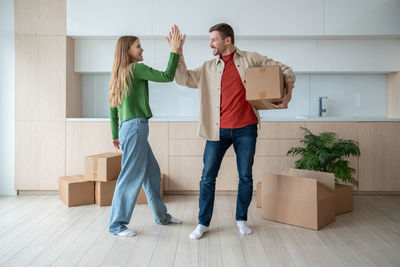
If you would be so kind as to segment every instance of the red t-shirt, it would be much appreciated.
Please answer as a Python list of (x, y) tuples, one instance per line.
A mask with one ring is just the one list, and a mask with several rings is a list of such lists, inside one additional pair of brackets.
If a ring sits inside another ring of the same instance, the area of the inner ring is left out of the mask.
[(220, 121), (220, 128), (240, 128), (257, 123), (257, 119), (251, 106), (246, 100), (246, 91), (234, 62), (233, 58), (236, 51), (228, 55), (220, 57), (225, 63), (224, 71), (223, 71), (221, 83), (221, 98)]

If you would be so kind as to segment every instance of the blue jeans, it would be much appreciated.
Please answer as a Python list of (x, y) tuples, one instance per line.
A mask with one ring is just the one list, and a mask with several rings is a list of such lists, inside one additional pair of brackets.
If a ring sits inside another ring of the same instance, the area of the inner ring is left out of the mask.
[(113, 234), (117, 234), (127, 229), (126, 225), (129, 224), (134, 207), (142, 184), (148, 200), (148, 203), (152, 211), (157, 224), (169, 224), (171, 216), (167, 212), (167, 208), (163, 203), (161, 197), (161, 178), (160, 169), (148, 142), (148, 120), (145, 118), (136, 118), (122, 122), (119, 131), (119, 139), (123, 153), (121, 165), (121, 171), (118, 178), (112, 202), (109, 232)]
[(218, 174), (222, 160), (227, 149), (233, 144), (236, 155), (237, 167), (239, 176), (239, 180), (236, 209), (236, 220), (240, 220), (247, 221), (247, 214), (249, 205), (252, 199), (253, 189), (252, 169), (255, 151), (257, 135), (257, 124), (253, 124), (245, 127), (234, 129), (220, 129), (220, 141), (211, 141), (207, 140), (203, 158), (204, 166), (200, 183), (199, 211), (198, 220), (201, 225), (209, 226), (213, 211), (215, 195), (215, 190), (216, 178)]

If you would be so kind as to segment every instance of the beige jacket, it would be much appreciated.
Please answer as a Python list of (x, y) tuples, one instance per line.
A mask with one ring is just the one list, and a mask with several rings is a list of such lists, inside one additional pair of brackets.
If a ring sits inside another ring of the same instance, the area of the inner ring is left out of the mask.
[[(217, 58), (204, 62), (202, 66), (193, 70), (187, 70), (183, 55), (181, 56), (176, 70), (175, 79), (178, 84), (192, 88), (200, 88), (200, 122), (199, 135), (207, 140), (218, 141), (220, 136), (220, 110), (221, 88), (221, 80), (224, 67), (224, 63), (222, 59)], [(291, 68), (279, 62), (254, 52), (241, 51), (237, 47), (234, 56), (234, 62), (237, 68), (243, 83), (245, 83), (245, 72), (247, 68), (277, 65), (281, 66), (285, 79), (285, 84), (295, 81), (295, 74)], [(253, 107), (259, 123), (260, 120), (258, 111)]]

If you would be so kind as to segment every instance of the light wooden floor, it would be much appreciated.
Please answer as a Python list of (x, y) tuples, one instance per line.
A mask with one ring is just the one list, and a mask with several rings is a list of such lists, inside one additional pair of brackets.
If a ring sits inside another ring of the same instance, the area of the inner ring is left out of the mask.
[(355, 212), (338, 216), (335, 222), (319, 231), (315, 231), (263, 220), (260, 217), (260, 209), (256, 208), (254, 198), (249, 213), (249, 224), (254, 228), (254, 234), (247, 236), (239, 236), (234, 219), (235, 195), (217, 195), (210, 232), (200, 241), (191, 241), (188, 236), (197, 223), (197, 196), (166, 196), (165, 200), (171, 214), (184, 220), (184, 225), (157, 226), (147, 205), (136, 205), (130, 226), (139, 233), (134, 238), (124, 238), (110, 235), (107, 231), (110, 208), (91, 205), (72, 208), (65, 207), (56, 196), (37, 196), (0, 197), (0, 266), (124, 266), (258, 266), (400, 266), (400, 196), (354, 196)]

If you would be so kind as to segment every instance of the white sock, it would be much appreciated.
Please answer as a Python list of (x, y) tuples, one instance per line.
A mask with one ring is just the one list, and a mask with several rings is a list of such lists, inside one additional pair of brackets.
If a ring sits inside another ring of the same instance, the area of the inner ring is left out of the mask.
[(117, 234), (118, 236), (127, 237), (131, 237), (136, 235), (136, 231), (135, 233), (134, 231), (130, 229), (127, 229)]
[(252, 231), (250, 227), (246, 224), (246, 221), (237, 221), (237, 227), (238, 227), (241, 234), (243, 235), (247, 235), (252, 233)]
[(209, 228), (209, 227), (199, 224), (198, 224), (195, 230), (189, 235), (190, 239), (195, 240), (193, 239), (198, 239), (202, 237), (204, 233), (208, 232)]
[(178, 224), (182, 224), (184, 222), (181, 220), (171, 216), (170, 221), (170, 223)]

